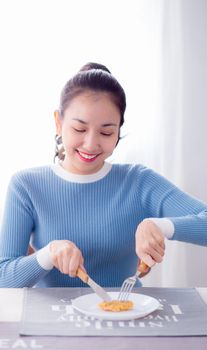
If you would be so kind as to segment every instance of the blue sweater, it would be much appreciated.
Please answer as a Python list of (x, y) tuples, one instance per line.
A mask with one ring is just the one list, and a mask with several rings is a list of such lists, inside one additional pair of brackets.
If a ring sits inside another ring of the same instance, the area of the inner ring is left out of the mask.
[(0, 237), (0, 287), (29, 287), (33, 286), (44, 287), (78, 287), (84, 284), (77, 278), (72, 278), (60, 272), (55, 268), (49, 271), (45, 270), (39, 265), (36, 252), (28, 257), (27, 252), (29, 241), (36, 251), (47, 245), (51, 240), (66, 239), (74, 242), (83, 253), (86, 270), (92, 278), (103, 286), (120, 286), (126, 277), (134, 274), (137, 264), (137, 257), (135, 253), (135, 234), (138, 224), (144, 219), (150, 217), (160, 218), (167, 217), (173, 222), (175, 229), (173, 239), (207, 246), (207, 205), (184, 193), (167, 180), (150, 169), (140, 165), (120, 165), (116, 164), (106, 170), (104, 174), (100, 172), (94, 175), (69, 176), (67, 172), (58, 165), (41, 167), (20, 171), (13, 176), (9, 185)]

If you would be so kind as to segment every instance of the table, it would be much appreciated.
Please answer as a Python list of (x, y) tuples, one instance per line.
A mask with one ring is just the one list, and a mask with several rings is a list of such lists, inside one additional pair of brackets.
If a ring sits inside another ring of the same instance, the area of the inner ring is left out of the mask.
[[(157, 349), (162, 350), (166, 349), (171, 350), (177, 348), (184, 350), (202, 350), (207, 349), (207, 337), (103, 337), (24, 337), (18, 336), (18, 322), (20, 321), (21, 317), (23, 298), (23, 289), (12, 289), (2, 288), (0, 291), (0, 349), (24, 349), (48, 349), (52, 350), (53, 348), (70, 349), (75, 349), (80, 350), (84, 349), (97, 350), (113, 350), (138, 349), (146, 350), (150, 349), (157, 350)], [(197, 290), (204, 301), (207, 305), (207, 288), (197, 288)]]

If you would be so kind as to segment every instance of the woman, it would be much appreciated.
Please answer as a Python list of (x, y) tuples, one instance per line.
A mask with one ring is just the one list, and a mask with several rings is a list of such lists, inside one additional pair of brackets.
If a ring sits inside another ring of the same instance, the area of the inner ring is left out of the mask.
[[(125, 278), (135, 273), (139, 258), (150, 266), (162, 261), (165, 248), (164, 237), (207, 246), (207, 205), (189, 196), (160, 175), (141, 165), (119, 164), (111, 165), (105, 161), (113, 152), (120, 139), (120, 129), (124, 122), (126, 103), (124, 90), (106, 67), (95, 63), (89, 63), (67, 82), (61, 94), (59, 109), (55, 111), (57, 151), (58, 163), (54, 165), (24, 170), (17, 173), (13, 176), (9, 185), (0, 239), (0, 287), (23, 287), (27, 286), (50, 287), (78, 287), (84, 284), (75, 276), (78, 266), (86, 270), (94, 280), (104, 286), (120, 286)], [(29, 243), (33, 246), (34, 253), (26, 255)]]

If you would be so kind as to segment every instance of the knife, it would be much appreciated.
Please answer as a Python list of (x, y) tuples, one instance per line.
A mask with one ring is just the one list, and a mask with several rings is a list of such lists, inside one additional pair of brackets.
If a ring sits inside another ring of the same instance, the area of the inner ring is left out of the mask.
[(77, 276), (85, 283), (89, 285), (99, 297), (105, 301), (109, 301), (113, 300), (111, 298), (104, 289), (89, 277), (89, 275), (79, 268), (78, 268), (77, 272)]

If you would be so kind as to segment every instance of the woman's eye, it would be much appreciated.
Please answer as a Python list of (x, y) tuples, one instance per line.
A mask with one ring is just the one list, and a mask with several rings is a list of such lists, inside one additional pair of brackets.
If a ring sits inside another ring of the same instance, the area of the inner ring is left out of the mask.
[(74, 128), (75, 131), (81, 133), (85, 132), (85, 129), (78, 129)]
[(105, 133), (101, 132), (101, 135), (106, 136), (111, 136), (113, 134), (111, 133)]

